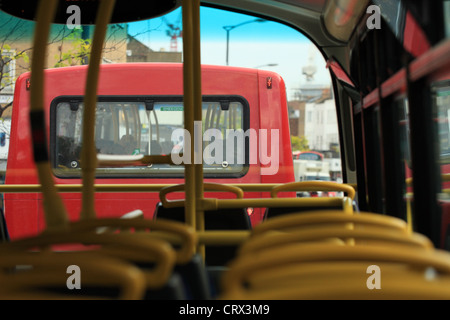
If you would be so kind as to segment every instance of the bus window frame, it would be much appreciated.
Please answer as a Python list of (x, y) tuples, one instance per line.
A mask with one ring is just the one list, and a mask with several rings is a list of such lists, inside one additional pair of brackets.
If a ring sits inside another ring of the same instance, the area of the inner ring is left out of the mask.
[[(62, 95), (54, 98), (50, 105), (50, 153), (52, 170), (55, 177), (61, 179), (81, 179), (81, 172), (72, 174), (66, 174), (62, 175), (55, 172), (57, 152), (56, 151), (57, 125), (57, 106), (61, 103), (83, 103), (83, 96), (79, 95)], [(183, 103), (183, 95), (99, 95), (97, 102), (120, 102), (141, 103), (145, 104), (150, 103), (168, 102)], [(238, 95), (202, 95), (202, 103), (213, 102), (221, 104), (237, 102), (241, 104), (243, 109), (242, 118), (242, 130), (245, 132), (250, 129), (250, 107), (249, 103), (245, 97)], [(185, 177), (184, 170), (184, 165), (183, 169), (176, 173), (172, 174), (157, 174), (150, 172), (147, 174), (142, 174), (132, 173), (120, 175), (108, 175), (108, 173), (96, 175), (96, 179), (137, 179), (141, 180), (146, 179), (182, 179)], [(250, 145), (249, 138), (245, 137), (244, 145), (245, 151), (243, 168), (240, 172), (222, 173), (211, 173), (205, 170), (204, 174), (204, 178), (209, 179), (240, 179), (247, 175), (250, 170)]]

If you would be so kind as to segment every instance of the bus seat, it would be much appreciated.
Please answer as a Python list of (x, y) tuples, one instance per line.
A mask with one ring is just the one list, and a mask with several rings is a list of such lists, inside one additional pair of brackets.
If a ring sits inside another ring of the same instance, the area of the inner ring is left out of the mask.
[(328, 210), (343, 210), (342, 206), (338, 206), (336, 207), (288, 207), (284, 208), (282, 207), (266, 208), (264, 213), (264, 217), (263, 220), (283, 215), (296, 213), (303, 212), (319, 211)]
[(173, 149), (174, 145), (171, 141), (163, 141), (162, 143), (161, 141), (162, 154), (171, 154)]
[[(158, 290), (146, 291), (145, 299), (154, 300), (168, 299), (173, 300), (207, 300), (210, 296), (207, 274), (203, 264), (201, 257), (194, 254), (196, 243), (194, 230), (183, 224), (173, 222), (148, 220), (143, 218), (141, 210), (135, 210), (121, 217), (121, 219), (100, 219), (85, 221), (80, 221), (72, 224), (72, 229), (79, 232), (106, 231), (113, 233), (120, 231), (139, 233), (142, 236), (156, 237), (158, 239), (161, 237), (169, 241), (175, 250), (176, 256), (176, 262), (174, 266), (173, 273), (164, 287)], [(154, 267), (153, 263), (138, 264), (143, 269), (150, 269)], [(173, 239), (173, 241), (166, 239), (165, 236), (178, 238), (178, 241)]]
[[(137, 267), (123, 260), (100, 254), (94, 254), (90, 252), (67, 252), (63, 253), (51, 252), (39, 253), (23, 251), (19, 249), (2, 253), (2, 259), (0, 259), (0, 277), (2, 285), (0, 289), (0, 300), (43, 300), (100, 299), (139, 300), (143, 298), (145, 287), (145, 276)], [(81, 271), (81, 288), (77, 290), (68, 290), (68, 275), (67, 270), (70, 265), (77, 265)]]
[[(252, 230), (251, 221), (246, 211), (243, 207), (242, 209), (229, 209), (209, 211), (205, 211), (205, 230)], [(224, 266), (235, 256), (237, 248), (236, 246), (222, 246), (218, 247), (206, 246), (205, 251), (205, 261), (207, 266)], [(154, 219), (161, 219), (174, 220), (180, 222), (185, 223), (185, 218), (184, 207), (165, 208), (160, 201), (156, 206), (154, 214)]]
[(326, 225), (332, 225), (336, 224), (340, 225), (350, 223), (356, 228), (368, 226), (381, 227), (391, 230), (396, 230), (403, 233), (409, 233), (408, 225), (404, 220), (390, 216), (363, 212), (351, 215), (342, 210), (332, 211), (334, 210), (325, 210), (321, 211), (303, 212), (299, 214), (294, 214), (286, 215), (265, 221), (254, 227), (252, 231), (252, 237), (261, 235), (267, 232), (271, 232), (275, 230), (280, 231), (291, 230), (303, 228), (307, 228)]
[(6, 221), (4, 214), (3, 209), (0, 209), (0, 243), (3, 242), (9, 242), (10, 240), (8, 231)]
[(185, 290), (186, 300), (210, 300), (212, 296), (207, 272), (203, 263), (203, 260), (201, 256), (196, 253), (189, 262), (185, 264), (179, 264), (175, 265), (175, 272), (179, 274), (183, 283)]
[[(79, 248), (78, 245), (94, 245), (98, 246), (97, 250), (87, 250), (91, 255), (91, 259), (95, 255), (115, 258), (138, 267), (145, 277), (145, 287), (143, 298), (149, 299), (161, 297), (161, 299), (185, 299), (185, 290), (182, 282), (173, 271), (177, 257), (177, 254), (166, 241), (156, 237), (148, 238), (134, 234), (127, 234), (123, 233), (113, 234), (104, 233), (100, 234), (88, 231), (101, 226), (101, 218), (74, 223), (70, 229), (63, 233), (44, 233), (36, 237), (22, 239), (0, 246), (0, 254), (7, 255), (11, 252), (26, 252), (31, 248), (47, 248), (54, 245), (58, 247), (56, 251), (50, 250), (51, 254), (56, 256), (62, 246), (70, 245), (71, 251), (63, 251), (63, 254), (73, 254), (86, 252), (84, 247)], [(108, 221), (118, 220), (115, 223), (142, 225), (144, 220), (122, 219), (112, 219)], [(73, 244), (77, 250), (73, 251)]]
[[(186, 289), (185, 289), (183, 281), (181, 277), (178, 273), (174, 272), (169, 278), (166, 283), (162, 288), (156, 289), (146, 290), (144, 294), (143, 300), (187, 300)], [(141, 269), (145, 270), (145, 267), (138, 265)]]
[(146, 147), (146, 154), (153, 155), (161, 155), (163, 154), (163, 150), (160, 143), (159, 142), (155, 140), (151, 140), (150, 146), (151, 148), (150, 152), (148, 149), (148, 144)]
[[(194, 254), (190, 260), (186, 263), (177, 263), (174, 267), (173, 273), (166, 283), (162, 288), (155, 290), (146, 290), (144, 298), (146, 300), (211, 300), (211, 291), (208, 273), (204, 265), (203, 260), (200, 255)], [(139, 264), (138, 266), (142, 269), (149, 269), (153, 268), (153, 264)]]

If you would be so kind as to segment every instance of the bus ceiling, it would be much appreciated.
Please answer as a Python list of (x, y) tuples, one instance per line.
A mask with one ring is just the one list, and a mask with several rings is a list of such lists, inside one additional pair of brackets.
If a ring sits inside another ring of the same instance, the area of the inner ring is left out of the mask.
[[(122, 23), (150, 19), (166, 14), (181, 6), (182, 0), (161, 0), (155, 1), (129, 0), (116, 0), (114, 9), (110, 23)], [(54, 22), (58, 24), (66, 24), (67, 21), (77, 9), (80, 14), (80, 24), (84, 25), (95, 24), (95, 20), (99, 4), (101, 0), (88, 0), (90, 1), (74, 0), (70, 1), (66, 0), (58, 0), (58, 6)], [(17, 17), (28, 20), (35, 20), (37, 13), (39, 1), (33, 0), (2, 0), (0, 3), (0, 10)]]

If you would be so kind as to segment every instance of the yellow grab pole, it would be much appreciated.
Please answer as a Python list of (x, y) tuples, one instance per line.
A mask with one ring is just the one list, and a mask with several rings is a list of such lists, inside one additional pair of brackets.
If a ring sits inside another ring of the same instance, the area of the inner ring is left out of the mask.
[(84, 101), (83, 124), (83, 144), (81, 154), (81, 161), (83, 185), (82, 196), (82, 207), (80, 215), (80, 219), (91, 219), (96, 217), (94, 200), (95, 196), (95, 174), (97, 166), (97, 153), (95, 143), (95, 125), (97, 98), (97, 93), (100, 64), (106, 32), (114, 8), (115, 0), (102, 0), (97, 13), (95, 30), (89, 64), (86, 85)]
[[(158, 192), (162, 189), (167, 187), (174, 186), (174, 184), (96, 184), (95, 187), (96, 192)], [(8, 184), (4, 185), (0, 185), (0, 193), (40, 193), (42, 186), (39, 184)], [(235, 185), (227, 184), (221, 184), (225, 186), (236, 186), (246, 192), (269, 192), (276, 184), (233, 184)], [(76, 192), (81, 192), (83, 186), (80, 184), (57, 184), (55, 187), (59, 193)]]
[[(194, 82), (193, 78), (194, 68), (194, 52), (193, 48), (194, 44), (193, 37), (193, 0), (183, 0), (182, 6), (183, 34), (183, 74), (184, 106), (184, 115), (185, 129), (192, 135), (194, 132)], [(196, 195), (195, 180), (194, 151), (193, 145), (191, 140), (186, 136), (184, 140), (185, 146), (190, 146), (190, 156), (189, 163), (185, 165), (185, 178), (186, 190), (185, 195), (186, 199), (185, 206), (185, 219), (187, 224), (195, 229), (196, 227)]]
[[(330, 211), (337, 207), (343, 207), (345, 201), (341, 198), (259, 198), (257, 199), (204, 199), (203, 204), (203, 209), (211, 210), (226, 209), (232, 209), (246, 207), (262, 208), (287, 207), (299, 207), (301, 211), (301, 207), (330, 207)], [(342, 210), (343, 213), (349, 213), (343, 210)]]
[[(193, 60), (194, 100), (194, 120), (198, 123), (202, 124), (202, 108), (201, 67), (200, 36), (200, 0), (193, 0), (193, 40)], [(197, 127), (198, 132), (194, 135), (195, 139), (194, 148), (197, 161), (195, 164), (196, 209), (196, 231), (205, 231), (204, 212), (200, 204), (204, 198), (203, 167), (203, 130)], [(204, 246), (200, 246), (199, 251), (204, 257)]]
[(414, 230), (413, 225), (413, 220), (412, 207), (411, 202), (412, 196), (407, 196), (406, 200), (407, 212), (407, 219), (408, 231), (409, 233), (413, 233)]
[(57, 0), (42, 0), (39, 4), (37, 16), (37, 20), (34, 37), (31, 76), (31, 88), (30, 97), (31, 101), (30, 114), (30, 119), (32, 131), (34, 155), (38, 175), (42, 188), (44, 210), (47, 230), (53, 230), (66, 226), (68, 223), (68, 219), (65, 207), (55, 188), (50, 163), (48, 158), (47, 137), (45, 127), (44, 102), (44, 73), (47, 43), (51, 24), (56, 11)]

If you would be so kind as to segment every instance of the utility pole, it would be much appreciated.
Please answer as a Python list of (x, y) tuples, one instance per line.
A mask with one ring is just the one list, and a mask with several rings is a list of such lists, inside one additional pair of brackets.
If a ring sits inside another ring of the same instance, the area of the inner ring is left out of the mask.
[(230, 26), (223, 26), (223, 28), (226, 32), (226, 64), (228, 67), (229, 63), (229, 45), (230, 31), (236, 28), (246, 24), (258, 22), (259, 23), (268, 21), (263, 19), (257, 18), (259, 19), (256, 19), (244, 22), (236, 25)]

